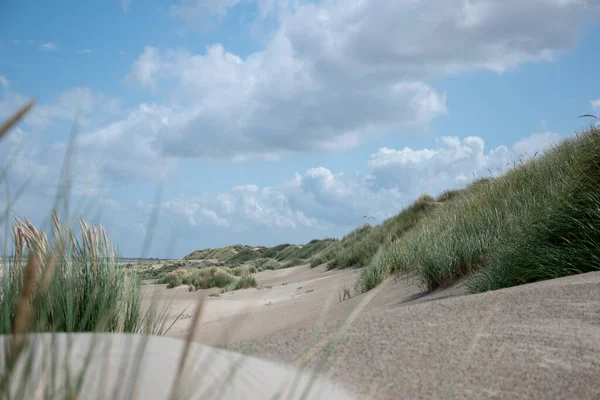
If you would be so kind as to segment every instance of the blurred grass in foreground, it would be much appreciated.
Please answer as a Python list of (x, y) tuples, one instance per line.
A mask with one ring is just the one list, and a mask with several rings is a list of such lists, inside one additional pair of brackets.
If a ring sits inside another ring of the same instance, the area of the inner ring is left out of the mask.
[[(80, 234), (76, 235), (72, 229), (62, 225), (57, 212), (53, 208), (52, 216), (53, 226), (51, 239), (43, 230), (38, 229), (26, 218), (22, 219), (16, 218), (12, 226), (13, 255), (4, 254), (0, 281), (0, 331), (10, 340), (4, 340), (3, 358), (0, 362), (0, 396), (6, 398), (25, 393), (25, 388), (40, 384), (40, 377), (32, 376), (27, 366), (17, 389), (10, 378), (20, 360), (26, 359), (26, 365), (49, 355), (48, 362), (54, 362), (52, 352), (41, 354), (35, 350), (35, 346), (29, 346), (29, 333), (94, 332), (138, 333), (162, 335), (167, 331), (166, 307), (159, 313), (156, 301), (143, 302), (139, 279), (115, 262), (116, 253), (102, 226), (90, 226), (81, 218), (79, 222)], [(76, 376), (67, 376), (69, 382), (62, 382), (70, 388), (46, 387), (45, 398), (55, 398), (60, 392), (67, 398), (71, 398), (86, 371), (84, 367)], [(34, 105), (32, 100), (0, 127), (1, 139)], [(11, 205), (9, 197), (3, 222), (9, 225), (8, 214)]]
[[(116, 253), (102, 226), (88, 225), (83, 219), (79, 220), (80, 235), (60, 222), (55, 206), (52, 210), (52, 238), (25, 218), (16, 220), (12, 226), (13, 255), (4, 254), (0, 259), (9, 260), (2, 265), (0, 304), (1, 347), (0, 352), (0, 398), (86, 399), (93, 398), (130, 399), (141, 391), (155, 398), (230, 398), (246, 391), (271, 392), (266, 398), (312, 398), (319, 395), (319, 390), (311, 390), (319, 381), (316, 370), (309, 374), (292, 368), (271, 365), (267, 362), (192, 344), (203, 309), (204, 299), (198, 299), (183, 341), (171, 339), (159, 340), (185, 312), (168, 321), (169, 301), (159, 312), (157, 299), (142, 297), (139, 274), (115, 262)], [(253, 269), (277, 269), (303, 261), (292, 258), (283, 264), (268, 258), (258, 266), (228, 268), (219, 274), (220, 268), (211, 269), (194, 284), (212, 286), (225, 274), (230, 288), (253, 287), (257, 283), (250, 274)], [(177, 362), (165, 371), (165, 376), (148, 378), (147, 353), (154, 354), (159, 362)], [(0, 127), (0, 139), (32, 108), (31, 101)], [(56, 199), (67, 201), (69, 185), (66, 181)], [(7, 194), (8, 202), (3, 214), (7, 233), (11, 198)], [(156, 392), (139, 386), (141, 375), (155, 387)], [(152, 231), (150, 227), (143, 248), (149, 247)], [(340, 393), (336, 387), (325, 383), (326, 391)], [(155, 223), (155, 212), (151, 217), (149, 227)], [(315, 357), (310, 346), (305, 353)], [(323, 307), (323, 318), (329, 307)], [(147, 348), (148, 341), (155, 346)], [(279, 376), (275, 381), (271, 374)], [(328, 343), (336, 338), (327, 338)]]

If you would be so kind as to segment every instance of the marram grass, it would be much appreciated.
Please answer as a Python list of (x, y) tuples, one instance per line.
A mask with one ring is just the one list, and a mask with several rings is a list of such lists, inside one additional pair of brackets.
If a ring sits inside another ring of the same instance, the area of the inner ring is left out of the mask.
[[(446, 192), (437, 199), (440, 204), (393, 241), (383, 243), (367, 264), (357, 285), (363, 292), (372, 289), (391, 273), (416, 272), (427, 289), (432, 290), (450, 285), (463, 277), (468, 277), (467, 285), (472, 292), (491, 290), (600, 269), (600, 157), (600, 130), (594, 126), (584, 132), (561, 142), (542, 155), (518, 163), (500, 177), (479, 180), (463, 190)], [(402, 219), (402, 213), (395, 218)]]
[[(3, 254), (0, 276), (0, 328), (4, 341), (3, 356), (0, 360), (0, 398), (22, 398), (33, 388), (40, 388), (38, 394), (44, 398), (79, 398), (81, 387), (90, 359), (86, 360), (81, 370), (67, 374), (65, 381), (55, 382), (55, 372), (64, 367), (50, 348), (40, 353), (30, 340), (30, 333), (55, 333), (100, 332), (135, 333), (162, 335), (167, 331), (166, 308), (159, 312), (154, 301), (143, 306), (139, 280), (115, 262), (115, 250), (101, 226), (88, 225), (82, 218), (79, 222), (79, 236), (70, 228), (62, 225), (57, 213), (53, 211), (53, 226), (51, 239), (43, 231), (38, 229), (27, 219), (15, 218), (12, 228), (13, 254)], [(33, 106), (33, 101), (27, 104), (0, 126), (0, 140)], [(141, 340), (133, 360), (125, 360), (124, 369), (135, 376), (140, 364), (145, 340)], [(48, 381), (32, 373), (29, 367), (35, 359), (51, 366)], [(120, 382), (117, 386), (125, 399), (129, 397), (136, 379), (126, 382)], [(17, 383), (12, 378), (18, 368), (25, 368)], [(85, 350), (90, 354), (93, 348)], [(6, 217), (3, 222), (8, 224)]]
[[(38, 305), (32, 315), (28, 330), (35, 332), (146, 332), (157, 333), (159, 323), (153, 310), (143, 309), (139, 279), (115, 262), (115, 251), (108, 240), (106, 233), (101, 226), (89, 226), (84, 220), (80, 220), (80, 235), (76, 235), (71, 229), (62, 226), (56, 212), (54, 215), (53, 240), (49, 240), (44, 232), (36, 229), (30, 221), (16, 218), (13, 227), (14, 256), (10, 262), (3, 266), (2, 293), (0, 300), (0, 328), (4, 334), (10, 333), (18, 312), (18, 304), (29, 284), (30, 295)], [(26, 264), (24, 256), (29, 259)]]

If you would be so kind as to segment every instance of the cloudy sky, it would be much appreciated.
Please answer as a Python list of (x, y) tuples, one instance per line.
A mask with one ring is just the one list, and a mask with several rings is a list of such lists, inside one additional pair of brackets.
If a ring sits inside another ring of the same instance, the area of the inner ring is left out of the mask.
[(42, 224), (67, 176), (71, 181), (67, 213), (103, 223), (125, 256), (180, 257), (195, 249), (238, 243), (257, 245), (306, 242), (314, 238), (339, 237), (363, 222), (366, 213), (382, 221), (425, 192), (436, 195), (446, 188), (460, 188), (476, 178), (498, 173), (519, 156), (532, 155), (591, 123), (576, 116), (600, 110), (600, 25), (599, 0), (166, 0), (113, 0), (90, 3), (66, 0), (61, 8), (44, 1), (8, 1), (0, 5), (0, 119), (8, 116), (31, 97), (38, 99), (34, 111), (0, 143), (0, 156), (4, 166), (0, 188), (0, 206), (13, 218), (16, 214)]

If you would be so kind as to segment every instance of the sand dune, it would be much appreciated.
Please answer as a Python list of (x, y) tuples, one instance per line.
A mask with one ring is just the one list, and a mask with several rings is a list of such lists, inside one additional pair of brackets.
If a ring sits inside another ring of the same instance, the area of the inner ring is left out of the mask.
[[(291, 365), (310, 367), (348, 388), (360, 398), (406, 398), (410, 399), (465, 398), (529, 399), (538, 398), (600, 399), (600, 289), (600, 273), (591, 273), (471, 296), (460, 286), (424, 295), (412, 279), (389, 280), (375, 290), (342, 302), (338, 302), (338, 293), (356, 278), (356, 270), (329, 271), (301, 266), (287, 270), (262, 272), (257, 278), (261, 283), (271, 285), (273, 289), (263, 290), (249, 289), (207, 300), (205, 323), (196, 340)], [(177, 336), (184, 334), (186, 329), (183, 321), (170, 335)], [(206, 294), (194, 293), (181, 296), (202, 296)], [(222, 333), (233, 329), (228, 337)]]
[[(53, 370), (56, 374), (54, 378), (58, 388), (62, 388), (66, 369), (52, 367), (49, 357), (43, 357), (41, 350), (53, 347), (59, 366), (68, 357), (71, 376), (77, 376), (77, 372), (82, 370), (88, 350), (92, 348), (92, 361), (86, 371), (78, 399), (128, 399), (133, 398), (155, 400), (168, 399), (176, 376), (180, 379), (175, 385), (177, 396), (173, 399), (279, 399), (353, 399), (350, 395), (340, 387), (289, 366), (198, 344), (192, 344), (187, 353), (188, 374), (177, 374), (180, 357), (184, 350), (184, 341), (162, 337), (148, 337), (148, 342), (143, 342), (144, 337), (137, 335), (100, 334), (95, 336), (96, 343), (92, 346), (93, 334), (57, 334), (53, 344), (50, 334), (30, 335), (31, 347), (38, 350), (31, 367), (25, 367), (25, 357), (20, 358), (20, 363), (12, 381), (13, 398), (32, 399), (48, 398), (44, 392), (50, 385)], [(27, 386), (27, 392), (18, 394), (18, 382), (22, 379), (24, 368), (29, 368), (29, 375), (34, 377)], [(127, 363), (135, 359), (137, 350), (145, 349), (138, 376)], [(0, 336), (0, 356), (3, 361), (6, 336)], [(58, 392), (52, 399), (65, 399), (65, 393)]]
[[(338, 296), (355, 282), (358, 270), (328, 271), (323, 267), (300, 266), (283, 270), (262, 272), (255, 275), (264, 288), (242, 290), (213, 297), (207, 296), (219, 290), (188, 292), (186, 288), (166, 289), (164, 285), (144, 286), (145, 293), (163, 302), (171, 301), (170, 317), (176, 316), (186, 307), (189, 315), (201, 301), (205, 305), (194, 338), (191, 361), (193, 376), (182, 376), (195, 384), (192, 398), (198, 398), (210, 388), (220, 387), (226, 391), (208, 393), (220, 399), (269, 399), (293, 376), (300, 376), (300, 386), (308, 388), (311, 378), (307, 371), (314, 371), (319, 378), (308, 398), (436, 399), (440, 398), (501, 399), (600, 399), (600, 273), (591, 273), (470, 296), (462, 285), (424, 295), (413, 278), (389, 279), (376, 289), (341, 302)], [(163, 399), (169, 394), (184, 343), (181, 339), (192, 329), (190, 319), (186, 314), (169, 332), (170, 338), (150, 337), (140, 376), (139, 399)], [(108, 385), (114, 385), (120, 375), (117, 362), (132, 359), (140, 336), (101, 335), (101, 343), (110, 343), (111, 352), (102, 351), (92, 365), (99, 370), (103, 362), (110, 362)], [(92, 337), (87, 334), (74, 335), (77, 349), (72, 364), (78, 366)], [(238, 361), (244, 362), (227, 384), (220, 382)], [(97, 393), (96, 378), (85, 382), (85, 393)], [(279, 398), (294, 398), (301, 395), (302, 387), (296, 388)], [(67, 335), (59, 335), (58, 347), (64, 354)], [(34, 335), (47, 343), (49, 335)]]

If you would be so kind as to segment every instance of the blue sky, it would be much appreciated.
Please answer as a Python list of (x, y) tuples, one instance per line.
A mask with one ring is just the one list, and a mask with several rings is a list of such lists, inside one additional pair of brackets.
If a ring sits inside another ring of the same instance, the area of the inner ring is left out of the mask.
[[(0, 18), (0, 118), (4, 118), (33, 96), (38, 100), (34, 111), (0, 145), (0, 155), (10, 161), (6, 180), (11, 194), (29, 178), (28, 190), (17, 202), (10, 202), (10, 215), (25, 216), (40, 224), (48, 214), (58, 182), (71, 126), (79, 106), (80, 111), (72, 170), (71, 214), (78, 203), (91, 206), (80, 211), (87, 219), (104, 224), (124, 255), (182, 256), (196, 249), (234, 244), (273, 245), (285, 242), (300, 243), (328, 236), (339, 237), (363, 222), (363, 214), (373, 215), (381, 222), (425, 192), (435, 195), (447, 188), (458, 188), (505, 165), (521, 154), (534, 154), (591, 122), (575, 118), (582, 113), (600, 112), (600, 86), (596, 68), (600, 54), (600, 7), (595, 0), (462, 0), (406, 2), (391, 0), (238, 0), (116, 1), (102, 2), (64, 2), (62, 8), (38, 1), (4, 2)], [(148, 254), (140, 254), (151, 214), (157, 208), (159, 215)], [(0, 198), (8, 197), (3, 183)]]

